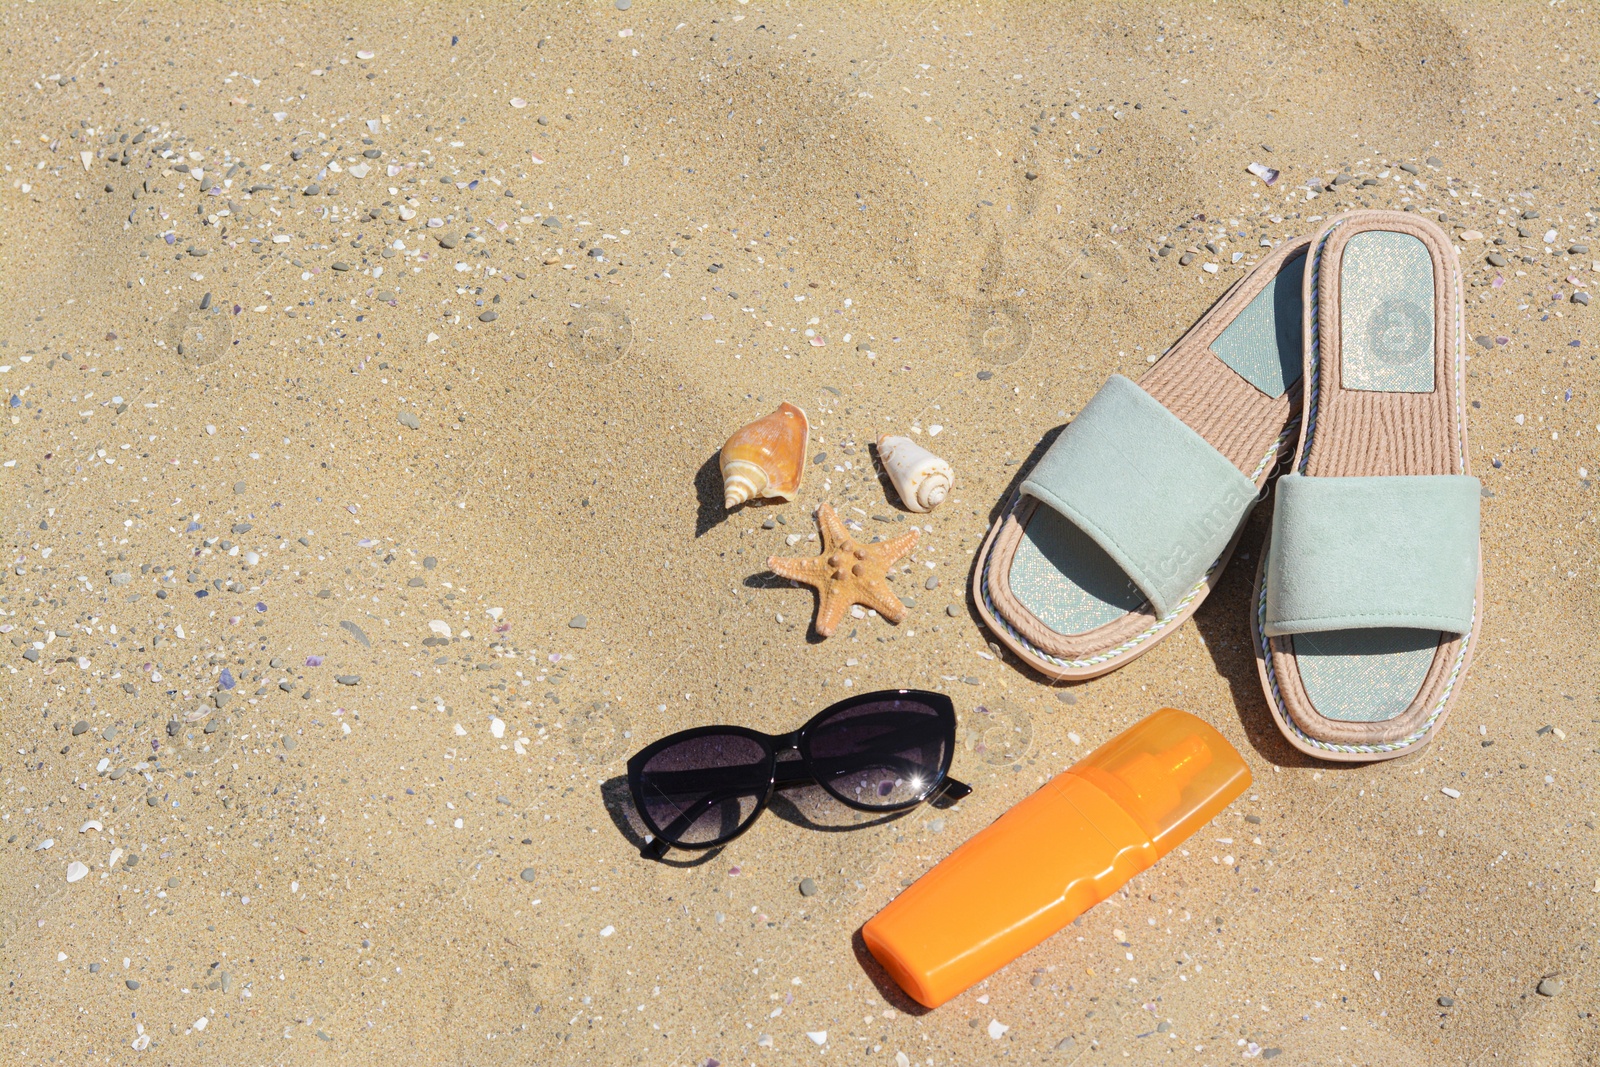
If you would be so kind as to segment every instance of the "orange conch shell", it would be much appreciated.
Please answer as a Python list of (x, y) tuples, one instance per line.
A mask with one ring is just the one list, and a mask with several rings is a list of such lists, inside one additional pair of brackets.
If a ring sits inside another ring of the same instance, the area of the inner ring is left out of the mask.
[(725, 507), (731, 509), (752, 498), (793, 499), (801, 483), (809, 437), (809, 423), (805, 412), (786, 401), (774, 412), (741, 428), (730, 437), (721, 450), (720, 465), (725, 487)]

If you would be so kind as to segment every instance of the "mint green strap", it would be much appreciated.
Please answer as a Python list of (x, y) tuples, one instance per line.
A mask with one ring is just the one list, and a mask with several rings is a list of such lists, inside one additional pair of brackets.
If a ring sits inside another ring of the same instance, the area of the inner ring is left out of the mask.
[(1073, 521), (1121, 567), (1162, 617), (1170, 613), (1193, 589), (1229, 543), (1256, 498), (1255, 484), (1198, 434), (1130, 380), (1114, 374), (1064, 430), (1022, 484), (1020, 492), (1034, 497)]
[(1478, 572), (1480, 481), (1466, 476), (1308, 477), (1296, 474), (1279, 479), (1267, 572), (1265, 633), (1270, 636), (1321, 631), (1388, 627), (1434, 630), (1463, 635), (1471, 631)]

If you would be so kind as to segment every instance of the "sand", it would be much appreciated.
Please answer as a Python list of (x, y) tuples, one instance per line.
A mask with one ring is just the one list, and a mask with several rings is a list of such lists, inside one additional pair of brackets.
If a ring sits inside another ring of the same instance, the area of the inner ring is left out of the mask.
[[(3, 1058), (10, 1063), (932, 1064), (1045, 1063), (1573, 1064), (1600, 1060), (1596, 821), (1595, 309), (1570, 300), (1599, 283), (1595, 13), (1590, 5), (817, 6), (786, 4), (175, 6), (126, 2), (16, 4), (6, 10), (0, 477), (6, 556), (0, 598)], [(972, 553), (1035, 449), (1115, 371), (1135, 377), (1272, 244), (1363, 204), (1443, 213), (1467, 273), (1471, 466), (1482, 482), (1486, 621), (1465, 699), (1431, 748), (1393, 764), (1322, 766), (1290, 751), (1268, 717), (1251, 658), (1245, 605), (1269, 508), (1259, 508), (1218, 591), (1184, 630), (1124, 670), (1080, 686), (1051, 686), (990, 645), (967, 594)], [(1210, 827), (1071, 928), (939, 1010), (924, 1013), (883, 979), (855, 933), (905, 883), (1102, 740), (1166, 703), (1202, 715), (1246, 754), (1256, 783)], [(813, 797), (782, 804), (720, 852), (643, 861), (623, 779), (626, 755), (669, 731), (715, 721), (785, 732), (841, 696), (896, 685), (949, 692), (962, 720), (955, 772), (975, 789), (959, 806), (868, 826)], [(850, 619), (825, 642), (808, 632), (815, 596), (765, 572), (769, 555), (805, 553), (823, 501), (871, 535), (924, 531), (898, 582), (907, 620)], [(794, 502), (724, 512), (714, 457), (726, 435), (787, 399), (811, 414), (813, 463)], [(953, 498), (921, 517), (888, 496), (868, 446), (881, 433), (911, 434), (954, 465)], [(1253, 161), (1282, 171), (1270, 188), (1245, 170)]]

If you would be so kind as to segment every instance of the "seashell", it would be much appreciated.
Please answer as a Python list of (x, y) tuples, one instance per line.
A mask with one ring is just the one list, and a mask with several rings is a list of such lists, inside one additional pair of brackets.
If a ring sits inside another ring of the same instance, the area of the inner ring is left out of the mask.
[(785, 402), (774, 412), (741, 428), (728, 439), (721, 450), (720, 465), (725, 487), (725, 507), (731, 509), (750, 499), (769, 498), (792, 500), (801, 483), (809, 437), (809, 423), (804, 410)]
[(907, 437), (884, 435), (878, 441), (879, 458), (905, 504), (911, 511), (921, 513), (930, 511), (944, 500), (953, 485), (953, 470), (947, 462), (923, 448)]

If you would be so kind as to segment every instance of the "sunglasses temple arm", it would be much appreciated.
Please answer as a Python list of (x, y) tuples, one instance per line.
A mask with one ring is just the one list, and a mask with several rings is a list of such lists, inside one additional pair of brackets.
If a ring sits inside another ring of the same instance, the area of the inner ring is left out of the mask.
[(743, 796), (751, 795), (747, 789), (737, 789), (708, 794), (698, 799), (640, 851), (645, 858), (659, 859), (675, 839), (695, 823), (706, 810), (715, 805)]
[(940, 788), (935, 796), (928, 799), (941, 799), (953, 802), (963, 799), (972, 793), (972, 787), (947, 775), (942, 781)]

